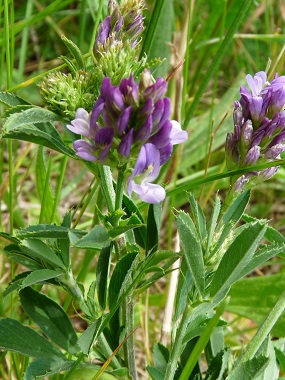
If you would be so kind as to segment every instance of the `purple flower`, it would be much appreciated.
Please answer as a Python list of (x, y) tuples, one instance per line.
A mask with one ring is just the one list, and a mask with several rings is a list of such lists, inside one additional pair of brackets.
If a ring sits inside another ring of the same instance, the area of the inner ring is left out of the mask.
[[(253, 78), (250, 74), (246, 76), (247, 81), (250, 91), (244, 86), (241, 86), (240, 92), (241, 96), (240, 103), (235, 101), (234, 113), (233, 117), (234, 121), (234, 133), (229, 133), (226, 142), (226, 161), (228, 169), (230, 170), (255, 164), (267, 162), (280, 158), (280, 154), (285, 150), (285, 76), (276, 77), (271, 83), (267, 82), (267, 78), (265, 72), (259, 72)], [(252, 171), (238, 178), (232, 178), (235, 182), (233, 188), (236, 192), (249, 188), (270, 178), (277, 172), (278, 166), (271, 168), (258, 171)]]
[(135, 47), (137, 43), (139, 35), (143, 32), (143, 19), (140, 9), (134, 9), (126, 13), (122, 6), (119, 6), (116, 1), (110, 0), (108, 6), (110, 15), (103, 20), (99, 26), (98, 34), (95, 41), (94, 48), (95, 54), (103, 50), (108, 40), (114, 42), (119, 41), (126, 42), (130, 43), (132, 49)]
[[(132, 174), (129, 178), (128, 183), (128, 192), (130, 196), (133, 192), (137, 193), (140, 199), (145, 202), (155, 204), (160, 202), (164, 199), (166, 194), (164, 189), (160, 186), (152, 183), (158, 177), (160, 169), (160, 153), (156, 146), (150, 143), (149, 143), (142, 146), (136, 163)], [(141, 181), (138, 185), (137, 181)]]
[[(83, 109), (78, 110), (75, 119), (66, 127), (73, 132), (82, 135), (86, 140), (80, 139), (73, 144), (78, 156), (85, 160), (92, 161), (97, 161), (114, 167), (123, 165), (136, 159), (137, 163), (131, 178), (137, 178), (129, 182), (129, 189), (139, 194), (142, 200), (150, 199), (150, 203), (160, 202), (164, 190), (159, 186), (151, 183), (157, 177), (161, 166), (170, 158), (174, 145), (184, 142), (188, 136), (187, 132), (182, 130), (180, 124), (175, 120), (170, 121), (170, 99), (164, 96), (167, 89), (167, 82), (160, 78), (155, 81), (146, 69), (142, 74), (140, 81), (136, 83), (132, 75), (128, 78), (123, 78), (118, 86), (112, 86), (110, 78), (105, 77), (102, 82), (99, 96), (93, 107), (90, 115)], [(146, 170), (143, 162), (147, 162), (147, 173), (139, 185), (138, 180)], [(152, 199), (152, 194), (156, 194)]]

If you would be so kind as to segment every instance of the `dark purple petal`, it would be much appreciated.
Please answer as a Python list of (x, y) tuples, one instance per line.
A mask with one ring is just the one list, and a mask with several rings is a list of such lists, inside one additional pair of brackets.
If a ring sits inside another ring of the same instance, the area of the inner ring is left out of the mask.
[(164, 124), (159, 130), (159, 131), (154, 134), (154, 135), (150, 137), (149, 142), (153, 144), (159, 149), (163, 148), (164, 147), (170, 143), (171, 137), (170, 139), (172, 128), (172, 124), (168, 119)]
[(111, 81), (109, 77), (105, 77), (102, 82), (100, 90), (100, 93), (105, 101), (108, 96), (112, 87), (111, 85)]
[(156, 126), (155, 130), (159, 130), (164, 123), (169, 119), (171, 112), (171, 106), (170, 99), (168, 98), (163, 98), (165, 99), (158, 100), (156, 104), (162, 100), (163, 102), (164, 108), (163, 106), (163, 111), (158, 124)]
[(160, 164), (161, 166), (166, 163), (171, 156), (173, 150), (173, 146), (170, 142), (169, 144), (165, 146), (159, 150), (160, 152)]
[(132, 110), (132, 106), (129, 106), (121, 113), (116, 122), (115, 129), (116, 127), (116, 132), (118, 136), (122, 136), (125, 132), (127, 129), (129, 123)]
[(249, 150), (245, 157), (244, 162), (245, 165), (250, 165), (255, 164), (260, 156), (260, 147), (256, 145), (250, 149)]
[(99, 157), (102, 160), (106, 157), (111, 147), (113, 142), (114, 132), (112, 128), (101, 128), (97, 133), (95, 137), (95, 143), (96, 147), (100, 153)]
[(133, 141), (133, 127), (122, 139), (118, 147), (118, 151), (122, 156), (126, 156), (126, 157), (130, 156), (131, 148)]
[(95, 46), (94, 47), (95, 51), (98, 51), (99, 44), (104, 45), (104, 44), (106, 40), (109, 36), (111, 29), (111, 17), (109, 16), (107, 16), (99, 26), (99, 30), (98, 35), (95, 42)]
[(274, 160), (275, 159), (280, 158), (280, 154), (285, 150), (285, 144), (280, 143), (268, 148), (267, 149), (264, 154), (266, 157), (266, 158)]
[(152, 115), (149, 115), (149, 116), (143, 125), (135, 132), (134, 139), (137, 143), (138, 141), (142, 142), (146, 141), (149, 137), (152, 131)]
[(144, 122), (151, 113), (152, 115), (154, 108), (153, 100), (152, 98), (148, 98), (144, 105), (140, 108), (139, 114), (138, 116), (138, 120), (140, 120)]
[(74, 148), (76, 151), (76, 155), (83, 159), (87, 161), (92, 161), (94, 162), (98, 160), (98, 158), (94, 155), (96, 152), (94, 145), (84, 140), (76, 140), (73, 144)]

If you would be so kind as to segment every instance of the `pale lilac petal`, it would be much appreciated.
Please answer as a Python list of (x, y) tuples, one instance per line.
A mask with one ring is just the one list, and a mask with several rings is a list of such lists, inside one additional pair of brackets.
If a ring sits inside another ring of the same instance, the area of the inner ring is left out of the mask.
[(188, 137), (188, 133), (184, 130), (182, 130), (181, 126), (177, 121), (173, 120), (171, 120), (172, 128), (170, 134), (170, 141), (172, 145), (174, 145), (182, 143), (186, 141)]
[(89, 137), (89, 123), (83, 119), (75, 119), (71, 121), (71, 125), (67, 125), (66, 127), (71, 131), (76, 134), (81, 135), (87, 137)]
[(82, 108), (78, 108), (75, 115), (75, 119), (82, 119), (86, 121), (87, 123), (89, 119), (89, 114), (86, 110)]
[(155, 204), (159, 203), (165, 199), (166, 193), (164, 188), (163, 188), (159, 185), (146, 182), (141, 185), (136, 184), (133, 180), (132, 182), (133, 183), (129, 185), (129, 193), (130, 195), (133, 191), (134, 192), (138, 195), (141, 200), (147, 203)]

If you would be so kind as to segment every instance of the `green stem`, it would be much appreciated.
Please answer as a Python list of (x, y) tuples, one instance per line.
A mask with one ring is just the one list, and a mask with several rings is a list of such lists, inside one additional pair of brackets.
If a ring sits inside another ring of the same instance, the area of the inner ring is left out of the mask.
[(212, 319), (208, 323), (206, 328), (201, 335), (198, 340), (187, 361), (179, 378), (179, 380), (188, 380), (195, 366), (201, 355), (201, 354), (209, 340), (212, 333), (215, 327), (216, 327), (228, 301), (226, 300), (217, 308), (216, 313)]
[(134, 380), (138, 380), (137, 368), (136, 370), (135, 351), (134, 330), (134, 303), (131, 297), (127, 296), (123, 302), (122, 308), (123, 312), (123, 320), (125, 327), (126, 335), (128, 338), (124, 346), (124, 355), (128, 370)]
[(115, 206), (115, 210), (118, 210), (122, 208), (122, 202), (124, 189), (125, 175), (126, 164), (121, 167), (118, 168), (118, 177), (116, 187), (116, 193)]
[(177, 331), (170, 354), (169, 360), (166, 369), (164, 380), (170, 380), (174, 379), (174, 377), (177, 367), (178, 360), (180, 356), (182, 348), (183, 339), (193, 311), (192, 307), (188, 306), (184, 312)]
[(265, 339), (268, 335), (278, 319), (284, 311), (285, 307), (285, 291), (284, 291), (273, 308), (270, 313), (259, 328), (256, 334), (247, 346), (246, 350), (241, 360), (243, 362), (247, 361), (253, 358)]
[(101, 185), (102, 190), (107, 204), (108, 211), (112, 214), (115, 210), (115, 201), (116, 195), (113, 186), (113, 181), (111, 172), (110, 167), (103, 165), (98, 165), (98, 171), (100, 179)]

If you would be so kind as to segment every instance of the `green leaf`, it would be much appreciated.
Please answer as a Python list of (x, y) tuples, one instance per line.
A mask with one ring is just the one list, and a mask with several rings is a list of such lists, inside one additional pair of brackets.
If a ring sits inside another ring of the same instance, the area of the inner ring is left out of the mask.
[(56, 343), (60, 347), (72, 354), (78, 353), (79, 348), (77, 344), (77, 336), (71, 323), (70, 320), (64, 310), (50, 298), (30, 288), (25, 288), (20, 291), (20, 299), (22, 306), (29, 317), (39, 326), (43, 333)]
[(147, 28), (145, 37), (143, 41), (143, 45), (141, 49), (140, 56), (140, 60), (144, 55), (148, 56), (150, 52), (152, 44), (153, 43), (156, 32), (156, 31), (159, 27), (159, 22), (164, 4), (165, 4), (165, 0), (157, 0), (154, 7), (153, 11), (151, 15), (151, 19), (149, 23)]
[(12, 138), (31, 142), (48, 147), (71, 157), (75, 157), (74, 151), (65, 145), (60, 135), (55, 128), (52, 123), (59, 120), (59, 116), (46, 109), (38, 107), (34, 107), (21, 112), (12, 114), (7, 120), (3, 127), (3, 138)]
[(136, 238), (136, 243), (141, 247), (145, 249), (146, 247), (146, 228), (144, 219), (136, 205), (131, 199), (124, 194), (123, 197), (123, 207), (126, 212), (127, 216), (127, 217), (131, 217), (134, 214), (141, 220), (142, 224), (142, 226), (134, 230), (135, 240)]
[(111, 245), (108, 246), (101, 249), (96, 269), (96, 284), (98, 299), (98, 301), (102, 309), (104, 310), (106, 306), (107, 288), (109, 276), (110, 263), (111, 257)]
[(192, 193), (188, 193), (188, 197), (190, 204), (194, 222), (200, 238), (202, 242), (207, 235), (206, 230), (206, 220), (203, 211), (198, 203)]
[[(33, 107), (22, 112), (11, 115), (7, 120), (4, 125), (4, 132), (10, 132), (15, 130), (26, 125), (34, 124), (41, 123), (39, 124), (46, 123), (52, 123), (59, 120), (59, 116), (56, 114), (44, 108), (37, 107)], [(55, 135), (58, 134), (55, 130), (53, 134)]]
[(239, 365), (231, 372), (229, 374), (226, 379), (227, 380), (253, 380), (257, 378), (265, 369), (268, 364), (269, 360), (269, 359), (264, 356), (258, 356), (248, 361), (244, 362)]
[(64, 36), (61, 36), (62, 40), (66, 46), (69, 50), (75, 60), (77, 64), (77, 71), (79, 70), (83, 70), (85, 69), (85, 65), (83, 60), (83, 56), (80, 50), (77, 45), (70, 40)]
[(137, 252), (130, 252), (122, 257), (118, 262), (113, 272), (110, 280), (108, 296), (109, 306), (110, 310), (114, 306), (115, 306), (120, 296), (124, 286), (125, 279), (128, 278), (135, 262), (136, 262)]
[(10, 259), (32, 270), (42, 269), (42, 264), (39, 259), (35, 259), (34, 257), (30, 257), (29, 254), (24, 253), (19, 246), (19, 245), (14, 244), (10, 244), (4, 248), (4, 253), (8, 255)]
[[(192, 276), (197, 289), (201, 296), (203, 295), (205, 288), (205, 273), (203, 257), (203, 252), (200, 243), (189, 227), (189, 223), (185, 224), (185, 212), (180, 211), (176, 222), (181, 242), (183, 253), (189, 270)], [(186, 219), (190, 222), (191, 220), (189, 215)]]
[(280, 244), (271, 245), (264, 247), (263, 247), (257, 251), (257, 252), (243, 270), (241, 274), (241, 278), (245, 276), (261, 265), (280, 253), (285, 251), (285, 245), (284, 243), (279, 245)]
[(24, 228), (17, 231), (16, 232), (16, 236), (20, 238), (20, 239), (27, 238), (43, 238), (41, 239), (49, 238), (64, 239), (68, 239), (69, 237), (69, 231), (73, 231), (72, 232), (82, 236), (86, 234), (86, 233), (80, 230), (74, 229), (72, 229), (66, 226), (60, 226), (49, 224), (38, 224), (40, 225), (35, 225)]
[(150, 376), (152, 380), (164, 380), (164, 373), (163, 373), (156, 368), (155, 367), (147, 366), (146, 369)]
[(211, 361), (206, 374), (205, 380), (223, 380), (224, 378), (224, 374), (227, 368), (227, 363), (230, 356), (230, 351), (226, 349), (219, 352)]
[(21, 287), (23, 280), (24, 279), (31, 273), (32, 273), (31, 271), (27, 271), (19, 274), (10, 282), (5, 290), (2, 295), (4, 299), (4, 297), (5, 297), (12, 292), (12, 291), (17, 290)]
[[(230, 303), (227, 305), (226, 310), (252, 320), (258, 324), (262, 323), (268, 315), (285, 289), (285, 273), (259, 277), (252, 277), (243, 279), (234, 284), (229, 293), (230, 299)], [(273, 336), (281, 337), (285, 336), (285, 315), (282, 315), (276, 323), (272, 331)]]
[(214, 254), (219, 250), (226, 238), (228, 238), (229, 234), (231, 230), (241, 218), (249, 201), (250, 197), (250, 190), (247, 190), (238, 196), (238, 197), (229, 208), (228, 207), (218, 225), (217, 230), (222, 230), (221, 235), (218, 241), (215, 246), (213, 253)]
[(212, 281), (210, 292), (211, 296), (221, 293), (227, 289), (242, 276), (243, 270), (250, 261), (254, 254), (256, 249), (262, 238), (267, 226), (257, 223), (252, 225), (248, 225), (235, 239), (231, 244), (225, 253), (220, 263)]
[(25, 355), (37, 358), (56, 357), (65, 359), (64, 355), (59, 351), (46, 339), (38, 334), (30, 328), (23, 325), (19, 322), (15, 320), (8, 318), (2, 318), (0, 321), (0, 349), (16, 352)]
[(119, 226), (115, 227), (108, 231), (110, 237), (114, 239), (116, 237), (124, 233), (134, 229), (142, 226), (142, 224), (140, 223), (136, 224), (130, 224), (123, 226)]
[(60, 372), (69, 370), (75, 363), (74, 361), (60, 359), (62, 358), (53, 357), (51, 358), (43, 358), (37, 359), (31, 363), (27, 369), (26, 374), (25, 372), (24, 380), (35, 380), (39, 378), (45, 377), (49, 375), (60, 373)]
[(163, 5), (161, 11), (156, 30), (154, 32), (153, 40), (150, 46), (150, 50), (148, 55), (148, 61), (149, 61), (158, 57), (165, 60), (155, 71), (156, 77), (160, 76), (163, 77), (166, 75), (169, 67), (170, 59), (170, 53), (171, 53), (169, 44), (172, 42), (172, 38), (174, 15), (174, 7), (173, 0), (165, 0)]
[(151, 204), (149, 206), (147, 224), (147, 235), (146, 246), (146, 250), (148, 253), (153, 250), (156, 250), (158, 245), (159, 240), (160, 226), (161, 218), (162, 204), (160, 203), (155, 205)]
[(110, 244), (110, 237), (107, 230), (102, 226), (101, 225), (97, 225), (89, 231), (89, 233), (82, 238), (78, 239), (74, 239), (74, 235), (75, 234), (71, 235), (71, 230), (69, 234), (72, 238), (71, 243), (74, 247), (88, 249), (95, 249), (100, 250), (104, 247)]
[(218, 196), (216, 196), (212, 214), (211, 219), (207, 227), (207, 244), (205, 252), (205, 256), (207, 256), (211, 246), (213, 242), (213, 238), (217, 224), (218, 218), (220, 213), (221, 205), (220, 200)]
[[(39, 146), (36, 161), (36, 169), (35, 167), (37, 188), (41, 201), (41, 214), (43, 214), (48, 222), (52, 222), (51, 218), (52, 218), (55, 199), (53, 191), (51, 187), (49, 178), (47, 178), (48, 174), (47, 165), (46, 163), (44, 150), (42, 146)], [(60, 219), (58, 212), (56, 212), (54, 218), (57, 223), (59, 223)]]
[(22, 282), (21, 288), (24, 288), (31, 285), (44, 282), (51, 279), (58, 277), (63, 274), (62, 270), (58, 269), (57, 270), (45, 269), (40, 269), (32, 272), (28, 275), (26, 277)]
[(90, 325), (88, 327), (81, 335), (78, 340), (78, 343), (81, 349), (84, 354), (88, 355), (92, 347), (94, 340), (95, 335), (96, 337), (97, 332), (99, 329), (102, 322), (102, 318), (101, 317), (98, 319)]
[(51, 265), (52, 267), (66, 269), (62, 261), (61, 260), (55, 253), (51, 248), (42, 241), (37, 239), (25, 239), (21, 242), (20, 246), (21, 250), (29, 257), (39, 261), (42, 261), (46, 263)]
[(0, 92), (0, 103), (1, 103), (8, 107), (12, 107), (20, 105), (31, 105), (31, 104), (22, 98), (14, 94), (6, 92)]

